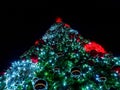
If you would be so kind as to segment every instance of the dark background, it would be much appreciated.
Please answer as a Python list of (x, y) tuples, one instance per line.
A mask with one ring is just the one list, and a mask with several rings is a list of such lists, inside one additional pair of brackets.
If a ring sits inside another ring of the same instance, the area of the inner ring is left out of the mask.
[(74, 29), (78, 30), (81, 35), (87, 39), (89, 39), (95, 41), (100, 44), (104, 47), (106, 51), (111, 52), (115, 55), (113, 56), (119, 56), (120, 54), (120, 43), (119, 45), (120, 39), (119, 41), (120, 35), (119, 31), (120, 29), (120, 19), (119, 10), (117, 4), (114, 3), (109, 5), (108, 6), (103, 4), (102, 7), (100, 4), (102, 3), (96, 2), (96, 7), (94, 8), (90, 8), (88, 7), (87, 9), (83, 8), (61, 8), (52, 8), (52, 9), (48, 7), (49, 8), (8, 8), (7, 7), (5, 16), (2, 18), (4, 19), (3, 28), (1, 28), (0, 33), (0, 72), (5, 71), (10, 65), (12, 61), (18, 60), (19, 56), (33, 45), (35, 41), (43, 36), (48, 28), (55, 22), (55, 18), (58, 16), (62, 18), (64, 22), (70, 24), (70, 26)]

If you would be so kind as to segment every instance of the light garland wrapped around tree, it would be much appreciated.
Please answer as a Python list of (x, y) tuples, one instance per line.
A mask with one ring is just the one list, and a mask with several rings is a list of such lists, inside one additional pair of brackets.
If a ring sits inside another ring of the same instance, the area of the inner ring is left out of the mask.
[(88, 40), (84, 38), (79, 34), (77, 30), (72, 29), (68, 24), (62, 22), (61, 18), (56, 18), (56, 23), (51, 26), (43, 36), (42, 38), (38, 39), (32, 47), (22, 55), (21, 54), (20, 59), (22, 60), (13, 62), (11, 66), (5, 73), (5, 74), (0, 77), (0, 90), (114, 90), (120, 90), (120, 57), (114, 57), (111, 53), (107, 53), (101, 45), (93, 41)]

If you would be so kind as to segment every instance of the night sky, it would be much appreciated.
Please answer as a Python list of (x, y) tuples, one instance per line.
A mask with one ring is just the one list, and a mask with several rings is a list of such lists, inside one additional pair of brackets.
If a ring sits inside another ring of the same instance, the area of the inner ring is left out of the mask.
[(78, 30), (78, 31), (84, 38), (89, 39), (93, 41), (95, 41), (100, 44), (104, 47), (106, 51), (111, 52), (116, 56), (120, 55), (120, 43), (119, 45), (120, 39), (120, 32), (119, 34), (120, 26), (120, 21), (119, 12), (114, 10), (115, 9), (102, 9), (98, 8), (93, 10), (94, 9), (90, 9), (82, 10), (84, 9), (70, 10), (68, 12), (68, 9), (59, 9), (39, 8), (8, 8), (6, 11), (7, 13), (5, 17), (4, 16), (5, 21), (4, 28), (1, 28), (0, 35), (0, 72), (3, 71), (5, 71), (10, 65), (12, 61), (18, 60), (19, 56), (22, 54), (32, 46), (36, 40), (42, 37), (45, 33), (48, 28), (55, 22), (55, 18), (59, 16), (60, 17), (62, 18), (64, 22), (69, 24), (72, 28)]

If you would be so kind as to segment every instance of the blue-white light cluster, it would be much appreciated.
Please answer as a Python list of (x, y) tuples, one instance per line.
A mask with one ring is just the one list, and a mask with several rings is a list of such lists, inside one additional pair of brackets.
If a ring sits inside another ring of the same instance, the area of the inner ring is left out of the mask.
[(29, 60), (23, 61), (19, 60), (21, 61), (17, 61), (13, 62), (11, 67), (9, 67), (11, 68), (7, 70), (5, 74), (6, 80), (5, 79), (6, 85), (5, 89), (8, 90), (17, 90), (18, 88), (18, 86), (22, 88), (23, 89), (27, 87), (26, 79), (27, 80), (31, 80), (35, 75), (35, 71), (39, 69), (37, 65), (33, 63)]

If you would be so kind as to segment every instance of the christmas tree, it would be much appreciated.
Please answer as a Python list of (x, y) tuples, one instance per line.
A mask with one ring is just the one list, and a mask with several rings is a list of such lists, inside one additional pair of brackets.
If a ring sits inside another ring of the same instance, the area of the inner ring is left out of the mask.
[(57, 18), (56, 21), (46, 32), (40, 39), (36, 40), (34, 45), (27, 51), (20, 56), (19, 60), (12, 62), (11, 66), (6, 71), (3, 75), (0, 76), (0, 90), (120, 90), (120, 57), (114, 57), (113, 54), (109, 53), (99, 44), (93, 41), (86, 39), (80, 35), (78, 31), (71, 28), (70, 25), (66, 24), (67, 23), (62, 22), (61, 18)]

